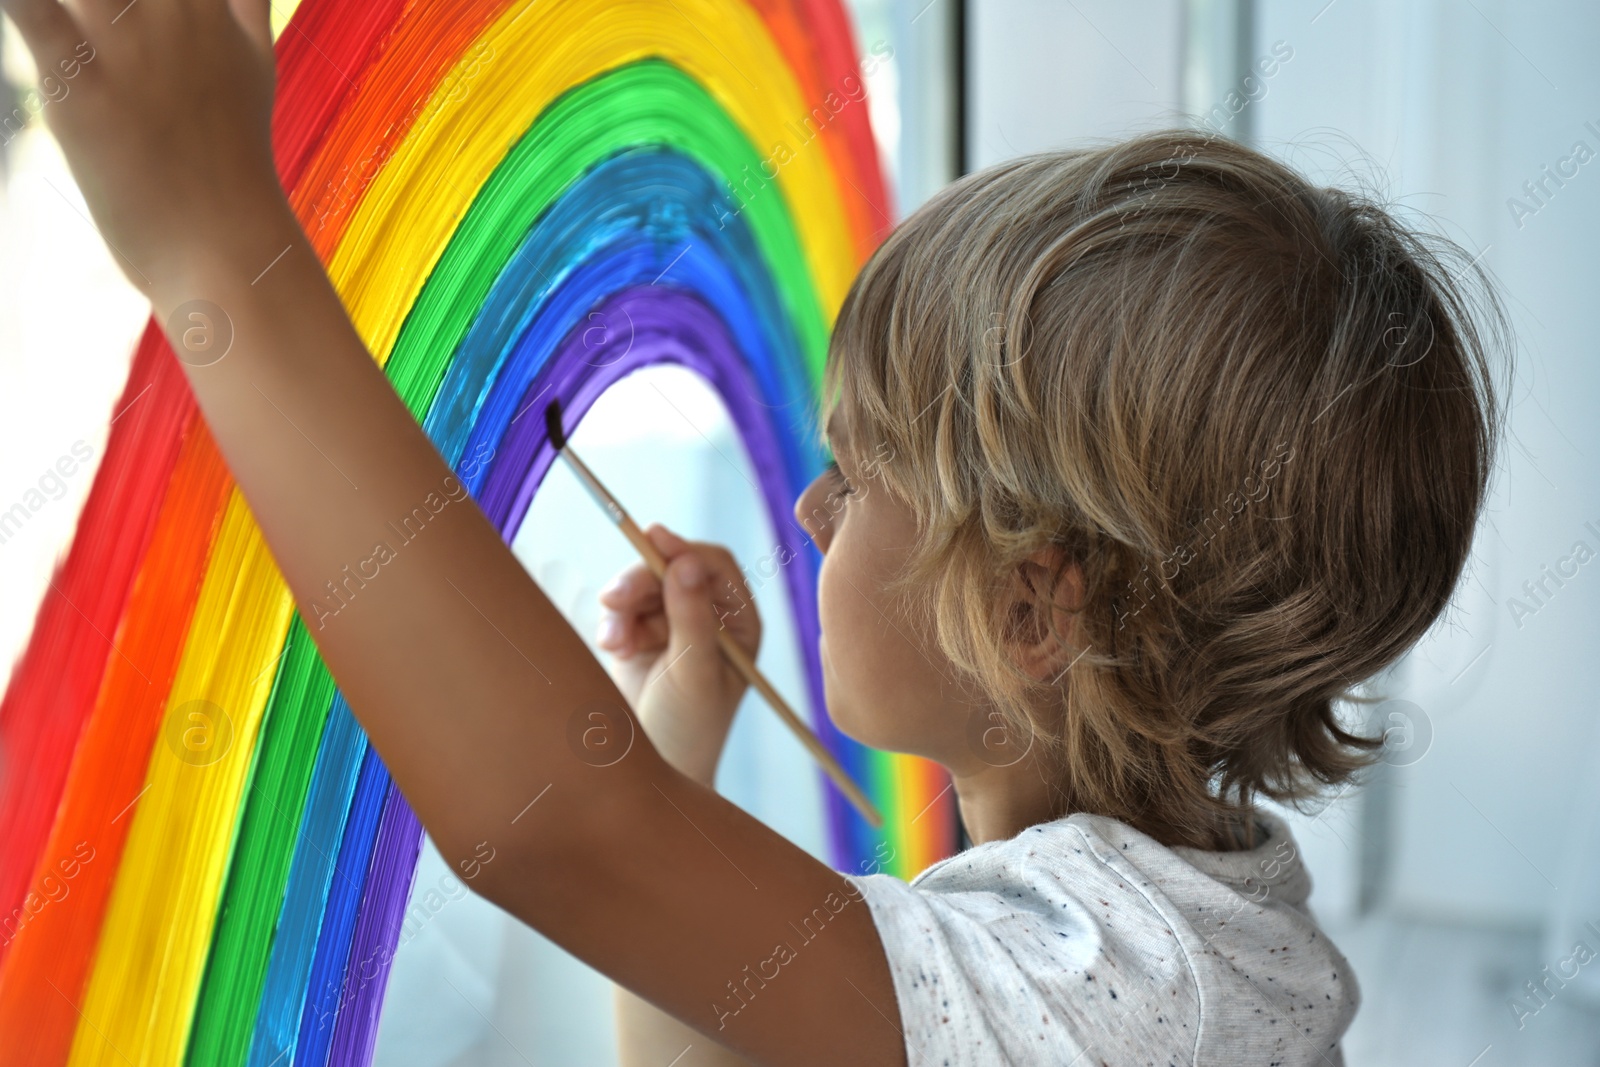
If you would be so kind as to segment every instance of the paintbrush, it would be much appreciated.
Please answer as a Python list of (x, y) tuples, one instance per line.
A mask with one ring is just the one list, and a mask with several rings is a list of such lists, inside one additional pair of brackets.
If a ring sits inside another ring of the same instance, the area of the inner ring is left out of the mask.
[[(747, 653), (724, 626), (718, 632), (719, 647), (750, 685), (756, 689), (813, 756), (837, 786), (874, 828), (882, 826), (882, 816), (837, 760), (758, 669)], [(560, 455), (565, 458), (581, 482), (632, 544), (658, 579), (665, 580), (667, 561), (615, 498), (570, 447), (563, 427), (559, 401), (552, 400), (544, 410), (549, 440)]]

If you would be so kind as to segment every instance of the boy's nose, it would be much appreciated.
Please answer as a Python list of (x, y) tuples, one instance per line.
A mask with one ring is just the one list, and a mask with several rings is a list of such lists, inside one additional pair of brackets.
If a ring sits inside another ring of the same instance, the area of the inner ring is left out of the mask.
[(820, 475), (809, 484), (796, 501), (794, 512), (796, 519), (800, 526), (812, 539), (820, 551), (826, 552), (831, 536), (831, 514), (822, 504), (823, 484), (827, 475)]

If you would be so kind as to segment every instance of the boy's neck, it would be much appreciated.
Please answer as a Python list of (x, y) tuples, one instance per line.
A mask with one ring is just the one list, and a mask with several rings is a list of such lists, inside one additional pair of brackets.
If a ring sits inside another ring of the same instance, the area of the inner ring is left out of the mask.
[[(1029, 758), (1007, 767), (984, 766), (975, 773), (951, 775), (963, 826), (974, 845), (1011, 838), (1029, 827), (1057, 819), (1073, 812), (1063, 809), (1060, 791), (1049, 784), (1049, 776)], [(1209, 851), (1247, 851), (1261, 843), (1253, 833), (1253, 823), (1244, 819), (1219, 819), (1211, 835), (1203, 841), (1175, 840), (1173, 835), (1152, 827), (1133, 826), (1166, 846), (1187, 845)]]
[(968, 775), (953, 775), (953, 784), (962, 821), (973, 844), (1006, 839), (1014, 836), (1028, 827), (1060, 817), (1058, 798), (1031, 761), (1026, 760), (1008, 767), (983, 767), (981, 771)]

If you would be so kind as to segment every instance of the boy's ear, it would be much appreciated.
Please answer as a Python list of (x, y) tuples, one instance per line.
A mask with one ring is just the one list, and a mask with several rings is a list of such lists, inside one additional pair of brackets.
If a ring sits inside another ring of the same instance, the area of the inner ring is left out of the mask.
[(1060, 546), (1050, 545), (1033, 553), (1014, 568), (1008, 599), (1008, 634), (1018, 666), (1036, 680), (1047, 682), (1058, 677), (1080, 654), (1074, 615), (1082, 608), (1083, 584), (1081, 568), (1068, 560)]

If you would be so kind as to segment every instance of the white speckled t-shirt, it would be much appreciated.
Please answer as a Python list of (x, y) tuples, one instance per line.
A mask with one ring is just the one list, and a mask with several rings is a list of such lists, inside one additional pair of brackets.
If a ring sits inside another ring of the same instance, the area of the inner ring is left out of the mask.
[(891, 967), (911, 1067), (1011, 1064), (1076, 1065), (1317, 1065), (1343, 1067), (1338, 1043), (1359, 1005), (1359, 989), (1344, 957), (1319, 929), (1305, 907), (1311, 884), (1286, 825), (1270, 812), (1256, 812), (1258, 848), (1221, 853), (1166, 846), (1112, 818), (1079, 814), (1030, 828), (1011, 839), (981, 844), (929, 867), (909, 883), (882, 873), (851, 877), (868, 903)]

